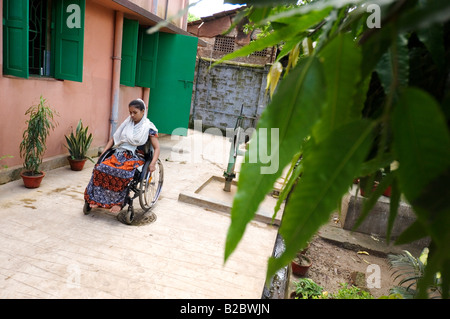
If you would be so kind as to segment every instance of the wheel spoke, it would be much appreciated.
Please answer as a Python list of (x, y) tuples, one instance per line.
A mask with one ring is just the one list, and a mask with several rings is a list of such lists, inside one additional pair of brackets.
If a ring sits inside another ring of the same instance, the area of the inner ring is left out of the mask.
[(142, 208), (146, 211), (152, 208), (156, 202), (159, 196), (161, 190), (163, 178), (163, 173), (162, 175), (163, 168), (162, 163), (158, 160), (156, 167), (156, 170), (152, 173), (146, 172), (145, 178), (141, 182), (139, 186), (140, 195), (139, 197), (140, 203)]

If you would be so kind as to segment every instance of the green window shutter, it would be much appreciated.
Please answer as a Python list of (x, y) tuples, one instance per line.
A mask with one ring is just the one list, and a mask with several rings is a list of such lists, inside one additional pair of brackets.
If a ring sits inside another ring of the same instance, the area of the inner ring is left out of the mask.
[(60, 0), (56, 1), (55, 16), (56, 20), (55, 27), (55, 77), (61, 79), (82, 82), (83, 70), (83, 57), (84, 33), (85, 0)]
[(146, 28), (141, 28), (139, 31), (139, 36), (137, 57), (136, 78), (136, 85), (142, 87), (153, 88), (155, 83), (156, 73), (156, 62), (157, 58), (158, 48), (159, 33), (149, 34), (146, 33)]
[(120, 80), (120, 84), (130, 86), (135, 86), (136, 69), (137, 51), (138, 35), (139, 25), (138, 21), (128, 19), (124, 18), (123, 26), (122, 47), (122, 54)]
[(28, 70), (28, 43), (29, 35), (28, 31), (29, 9), (29, 0), (4, 0), (3, 4), (3, 73), (24, 78), (28, 78), (29, 73)]

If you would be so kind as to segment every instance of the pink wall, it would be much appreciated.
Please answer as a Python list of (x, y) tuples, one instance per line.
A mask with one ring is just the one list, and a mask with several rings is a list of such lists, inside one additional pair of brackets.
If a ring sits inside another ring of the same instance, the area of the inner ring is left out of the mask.
[[(114, 11), (86, 0), (83, 82), (63, 81), (52, 79), (23, 79), (0, 75), (0, 117), (2, 121), (0, 128), (0, 155), (12, 155), (13, 159), (4, 159), (0, 163), (10, 166), (21, 165), (22, 161), (19, 155), (19, 147), (27, 118), (24, 114), (29, 107), (38, 102), (41, 95), (48, 100), (49, 105), (56, 109), (60, 115), (57, 119), (59, 125), (48, 137), (46, 157), (50, 157), (67, 153), (64, 136), (69, 133), (78, 124), (79, 118), (83, 120), (84, 125), (88, 125), (95, 138), (91, 147), (104, 146), (109, 138), (110, 125), (112, 64), (115, 16)], [(119, 112), (119, 125), (127, 115), (128, 117), (128, 102), (137, 97), (142, 98), (142, 88), (132, 88), (121, 86)], [(2, 45), (1, 35), (2, 31), (0, 25), (0, 45)], [(0, 63), (4, 60), (0, 54)]]

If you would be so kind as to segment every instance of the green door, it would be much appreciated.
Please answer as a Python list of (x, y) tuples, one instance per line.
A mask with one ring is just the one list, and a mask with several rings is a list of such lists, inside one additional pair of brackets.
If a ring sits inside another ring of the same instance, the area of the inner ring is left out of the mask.
[(186, 136), (188, 126), (191, 104), (198, 38), (194, 37), (176, 34), (164, 33), (160, 32), (159, 37), (156, 76), (155, 86), (150, 90), (148, 118), (157, 126), (159, 132), (169, 134)]

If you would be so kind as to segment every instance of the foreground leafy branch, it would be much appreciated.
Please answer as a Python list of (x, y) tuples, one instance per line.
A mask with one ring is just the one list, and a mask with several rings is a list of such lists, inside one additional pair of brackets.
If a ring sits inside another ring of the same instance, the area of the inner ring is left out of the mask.
[[(376, 2), (379, 9), (381, 28), (373, 28), (368, 21), (375, 17), (367, 9), (371, 1), (300, 1), (289, 1), (261, 0), (247, 0), (248, 8), (237, 18), (247, 16), (252, 25), (264, 27), (268, 34), (240, 50), (226, 56), (219, 62), (272, 46), (280, 48), (276, 63), (284, 63), (289, 66), (279, 80), (272, 80), (273, 97), (261, 117), (242, 166), (231, 214), (232, 221), (227, 235), (225, 260), (232, 254), (261, 202), (285, 167), (291, 165), (289, 178), (282, 192), (281, 201), (288, 197), (279, 231), (285, 242), (286, 251), (278, 258), (270, 258), (267, 275), (268, 281), (279, 268), (285, 266), (327, 220), (332, 212), (338, 209), (341, 198), (348, 190), (354, 178), (366, 176), (372, 179), (381, 169), (388, 172), (380, 183), (380, 190), (372, 193), (365, 206), (363, 216), (367, 213), (387, 186), (393, 186), (388, 227), (390, 235), (401, 196), (411, 204), (418, 218), (395, 242), (406, 243), (425, 237), (431, 238), (429, 258), (423, 276), (420, 280), (417, 298), (427, 297), (427, 287), (433, 284), (436, 273), (440, 273), (442, 280), (442, 297), (448, 298), (450, 283), (450, 196), (447, 182), (450, 178), (450, 92), (450, 3), (444, 0), (424, 1), (401, 1), (387, 0)], [(269, 161), (279, 163), (277, 172), (263, 173), (268, 160), (251, 161), (253, 154), (270, 154)], [(277, 129), (278, 143), (273, 143), (273, 129)], [(232, 3), (241, 1), (227, 0)]]

